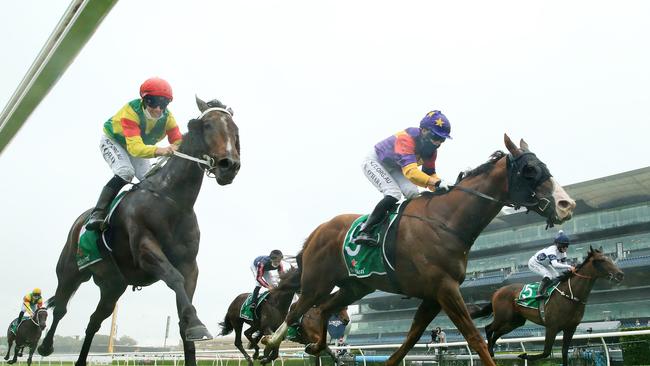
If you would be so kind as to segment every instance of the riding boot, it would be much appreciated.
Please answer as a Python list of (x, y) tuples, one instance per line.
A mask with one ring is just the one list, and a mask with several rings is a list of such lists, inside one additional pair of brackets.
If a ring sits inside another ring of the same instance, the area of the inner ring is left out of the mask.
[(259, 294), (259, 292), (261, 288), (260, 286), (256, 286), (252, 294), (251, 300), (250, 309), (253, 315), (253, 319), (257, 318), (256, 317), (256, 312), (257, 302)]
[(541, 282), (536, 299), (543, 299), (547, 298), (545, 293), (552, 281), (549, 277), (544, 277), (542, 281)]
[(397, 198), (390, 196), (385, 196), (379, 202), (366, 221), (362, 224), (361, 229), (352, 242), (355, 244), (367, 245), (373, 247), (379, 245), (379, 239), (372, 235), (372, 231), (376, 226), (384, 221), (390, 210), (394, 207), (397, 202)]
[(86, 225), (86, 230), (94, 230), (98, 231), (104, 227), (102, 227), (110, 205), (117, 195), (122, 187), (128, 183), (128, 182), (118, 176), (114, 176), (103, 188), (95, 207), (91, 213), (90, 217)]
[(17, 318), (14, 330), (14, 332), (16, 332), (18, 327), (20, 324), (24, 314), (24, 311), (21, 310), (19, 313), (18, 318)]

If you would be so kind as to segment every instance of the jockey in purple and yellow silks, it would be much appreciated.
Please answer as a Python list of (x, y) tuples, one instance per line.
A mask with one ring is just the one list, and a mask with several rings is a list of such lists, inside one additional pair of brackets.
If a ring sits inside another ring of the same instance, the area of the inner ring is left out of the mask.
[[(131, 181), (135, 175), (141, 181), (150, 168), (150, 164), (147, 159), (159, 156), (169, 156), (176, 150), (180, 144), (182, 137), (174, 117), (167, 107), (173, 98), (171, 86), (167, 81), (155, 77), (147, 80), (140, 86), (140, 98), (132, 100), (121, 108), (115, 115), (105, 122), (102, 136), (100, 142), (100, 149), (105, 160), (111, 168), (114, 174), (110, 181), (105, 185), (86, 225), (86, 230), (99, 230), (106, 216), (109, 205), (123, 186)], [(155, 145), (166, 136), (170, 145), (161, 149)]]
[(31, 292), (24, 296), (18, 318), (17, 325), (19, 325), (25, 312), (31, 317), (35, 311), (43, 307), (42, 293), (40, 288), (34, 288)]
[(451, 127), (447, 117), (439, 111), (434, 110), (426, 114), (420, 123), (420, 127), (410, 127), (391, 136), (375, 145), (373, 150), (369, 153), (363, 162), (362, 167), (365, 175), (376, 188), (384, 195), (383, 199), (379, 202), (363, 226), (358, 236), (354, 239), (354, 243), (373, 246), (378, 244), (378, 238), (374, 238), (371, 234), (373, 227), (385, 220), (388, 211), (403, 197), (411, 198), (419, 194), (418, 187), (428, 188), (432, 190), (447, 187), (436, 174), (435, 163), (437, 156), (437, 150), (446, 139), (451, 139), (450, 133)]

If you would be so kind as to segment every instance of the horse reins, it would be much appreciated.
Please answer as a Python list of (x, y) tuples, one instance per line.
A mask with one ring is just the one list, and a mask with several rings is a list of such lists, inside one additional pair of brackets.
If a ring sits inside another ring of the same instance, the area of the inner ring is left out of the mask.
[[(563, 296), (568, 299), (586, 306), (586, 302), (585, 302), (574, 296), (572, 289), (571, 282), (571, 277), (569, 277), (567, 281), (570, 295), (567, 294), (558, 288), (556, 286), (556, 290)], [(582, 275), (576, 272), (573, 272), (573, 275), (580, 278), (587, 279), (591, 279), (594, 277)]]

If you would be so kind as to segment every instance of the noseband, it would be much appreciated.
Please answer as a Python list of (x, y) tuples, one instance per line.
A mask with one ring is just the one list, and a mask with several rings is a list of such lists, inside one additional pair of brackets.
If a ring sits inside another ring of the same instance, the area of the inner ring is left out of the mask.
[(523, 206), (529, 210), (532, 208), (538, 208), (543, 214), (549, 206), (550, 200), (543, 198), (540, 199), (536, 197), (535, 189), (543, 182), (551, 176), (544, 164), (540, 161), (541, 166), (536, 164), (533, 167), (535, 175), (533, 180), (525, 178), (523, 171), (526, 166), (529, 159), (521, 159), (524, 157), (535, 157), (535, 154), (531, 152), (525, 152), (515, 158), (510, 154), (506, 155), (507, 161), (507, 176), (508, 192), (510, 199), (506, 201), (499, 200), (493, 197), (470, 188), (460, 186), (457, 184), (449, 187), (454, 188), (503, 205), (517, 209)]

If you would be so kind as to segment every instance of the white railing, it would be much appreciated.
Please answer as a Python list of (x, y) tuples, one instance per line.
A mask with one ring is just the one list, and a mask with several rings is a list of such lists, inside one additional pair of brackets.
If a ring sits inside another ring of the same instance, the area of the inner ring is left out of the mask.
[[(111, 365), (114, 361), (119, 366), (135, 366), (145, 359), (155, 366), (164, 361), (168, 364), (170, 360), (174, 366), (180, 366), (184, 364), (183, 351), (175, 352), (139, 352), (117, 353), (110, 354), (106, 353), (91, 353), (88, 357), (88, 363), (98, 365)], [(212, 366), (222, 366), (229, 361), (236, 361), (238, 365), (245, 365), (246, 361), (238, 350), (234, 349), (227, 350), (203, 351), (196, 351), (198, 360), (213, 360)], [(358, 346), (350, 345), (343, 347), (329, 347), (334, 350), (343, 349), (355, 352), (357, 361), (362, 361), (364, 366), (371, 361), (385, 360), (389, 356), (370, 356), (365, 353), (370, 350), (393, 350), (401, 346), (401, 344), (382, 344)], [(604, 351), (607, 365), (610, 366), (610, 353), (605, 339), (614, 337), (640, 335), (650, 335), (650, 330), (638, 330), (574, 335), (573, 339), (598, 339)], [(451, 342), (447, 343), (425, 344), (416, 344), (413, 349), (424, 349), (429, 350), (444, 347), (458, 347), (463, 348), (467, 351), (467, 355), (455, 355), (451, 357), (456, 360), (466, 360), (470, 366), (474, 366), (474, 361), (479, 359), (478, 355), (471, 350), (466, 342)], [(66, 363), (76, 360), (78, 354), (56, 354), (45, 358), (35, 355), (34, 364), (41, 366), (62, 366)], [(304, 359), (309, 357), (304, 351), (303, 347), (297, 348), (281, 348), (279, 357), (272, 365), (284, 365), (284, 360), (295, 359)], [(497, 344), (518, 344), (522, 352), (526, 352), (525, 343), (536, 342), (543, 342), (545, 337), (539, 337), (514, 338), (498, 339)], [(430, 361), (435, 360), (437, 356), (431, 355), (407, 355), (404, 361)], [(496, 355), (495, 359), (513, 358), (517, 355)], [(557, 336), (556, 341), (561, 340), (563, 336)], [(524, 366), (528, 366), (527, 360), (523, 360)]]

